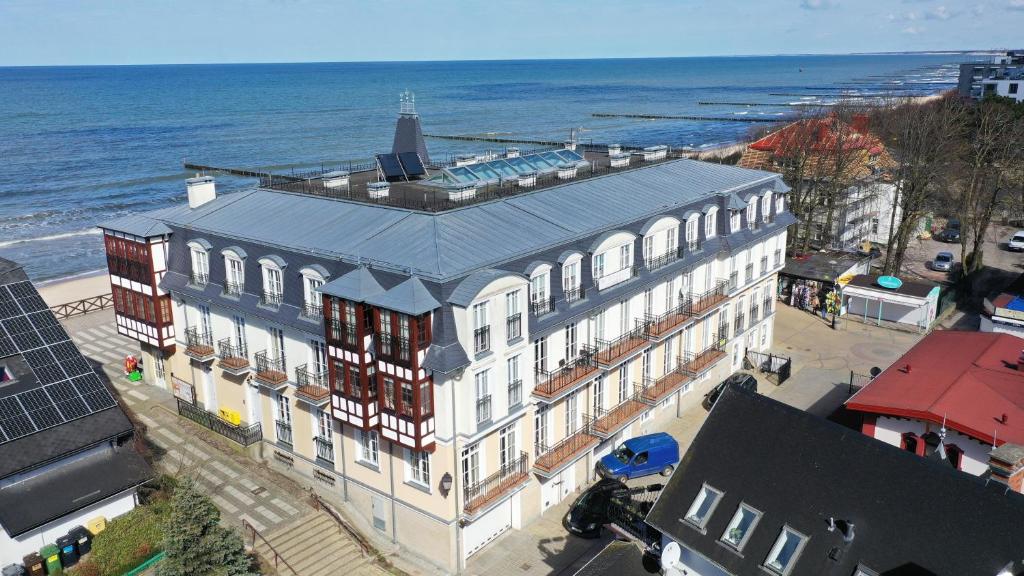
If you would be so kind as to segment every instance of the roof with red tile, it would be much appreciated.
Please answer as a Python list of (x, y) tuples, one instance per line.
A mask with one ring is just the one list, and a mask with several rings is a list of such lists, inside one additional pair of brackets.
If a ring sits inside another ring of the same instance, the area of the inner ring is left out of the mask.
[(945, 422), (946, 427), (990, 444), (1000, 445), (1006, 441), (1024, 445), (1024, 366), (1018, 367), (1024, 346), (1024, 339), (997, 333), (950, 331), (936, 331), (927, 336), (847, 402), (847, 408), (868, 413), (926, 420), (937, 423)]
[(846, 123), (833, 116), (796, 121), (750, 144), (748, 148), (780, 154), (785, 154), (789, 148), (808, 148), (817, 152), (825, 152), (834, 149), (840, 142), (845, 149), (855, 150), (860, 149), (866, 150), (871, 154), (879, 154), (883, 149), (881, 142), (869, 133), (866, 117), (856, 117), (852, 123)]

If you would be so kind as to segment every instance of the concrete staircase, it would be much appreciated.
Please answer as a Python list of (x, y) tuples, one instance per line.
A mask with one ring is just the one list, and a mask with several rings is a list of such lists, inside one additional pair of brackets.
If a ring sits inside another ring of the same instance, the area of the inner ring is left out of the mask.
[(347, 576), (378, 576), (389, 574), (371, 562), (371, 558), (363, 555), (357, 543), (341, 530), (331, 516), (321, 511), (306, 516), (293, 523), (263, 535), (273, 550), (261, 538), (256, 538), (254, 550), (267, 565), (273, 567), (275, 563), (275, 549), (278, 557), (277, 572), (280, 576), (327, 576), (343, 573)]

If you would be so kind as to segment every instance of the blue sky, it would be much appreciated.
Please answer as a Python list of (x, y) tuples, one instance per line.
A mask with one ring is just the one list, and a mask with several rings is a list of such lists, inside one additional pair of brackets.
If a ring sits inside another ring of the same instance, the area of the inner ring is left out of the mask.
[(585, 0), (366, 0), (0, 0), (0, 65), (119, 64), (180, 63), (624, 57), (938, 50), (1020, 47), (1024, 42), (1024, 0)]

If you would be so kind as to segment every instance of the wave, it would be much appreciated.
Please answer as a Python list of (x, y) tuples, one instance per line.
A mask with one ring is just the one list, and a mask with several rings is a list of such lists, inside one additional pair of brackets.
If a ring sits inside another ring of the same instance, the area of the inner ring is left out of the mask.
[(28, 243), (49, 241), (75, 237), (101, 235), (102, 231), (98, 229), (91, 229), (87, 230), (83, 230), (56, 234), (30, 238), (17, 239), (4, 241), (0, 241), (0, 248), (4, 248), (10, 246)]

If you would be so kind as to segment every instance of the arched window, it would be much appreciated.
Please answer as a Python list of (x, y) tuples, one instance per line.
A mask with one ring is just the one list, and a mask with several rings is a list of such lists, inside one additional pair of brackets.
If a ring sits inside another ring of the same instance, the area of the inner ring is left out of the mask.
[(705, 215), (705, 238), (711, 239), (717, 235), (717, 207), (711, 207)]
[(300, 271), (303, 281), (303, 288), (304, 300), (303, 315), (310, 319), (319, 320), (322, 316), (322, 299), (319, 290), (326, 282), (328, 275), (322, 267), (318, 266), (309, 266), (304, 268)]
[(768, 222), (770, 219), (771, 203), (772, 193), (769, 191), (764, 194), (761, 200), (761, 217), (764, 222)]
[(245, 280), (244, 265), (246, 254), (241, 248), (234, 247), (230, 247), (221, 251), (225, 261), (225, 279), (224, 292), (229, 295), (238, 296), (244, 291)]
[(581, 285), (582, 261), (582, 254), (577, 252), (568, 256), (562, 263), (562, 285), (565, 301), (572, 302), (582, 297)]
[(188, 243), (190, 251), (191, 264), (190, 283), (196, 286), (205, 286), (209, 278), (209, 251), (211, 247), (209, 243), (203, 240), (195, 240)]
[(261, 267), (263, 279), (263, 291), (261, 295), (261, 304), (272, 306), (279, 306), (283, 300), (283, 270), (287, 264), (280, 257), (273, 255), (262, 257), (259, 261)]
[(685, 230), (685, 236), (686, 248), (688, 252), (693, 252), (699, 249), (699, 223), (700, 215), (696, 213), (690, 215), (686, 221)]
[(530, 305), (531, 313), (538, 315), (546, 314), (553, 309), (553, 301), (551, 297), (550, 286), (550, 280), (551, 264), (539, 263), (529, 267), (527, 272), (530, 278)]

